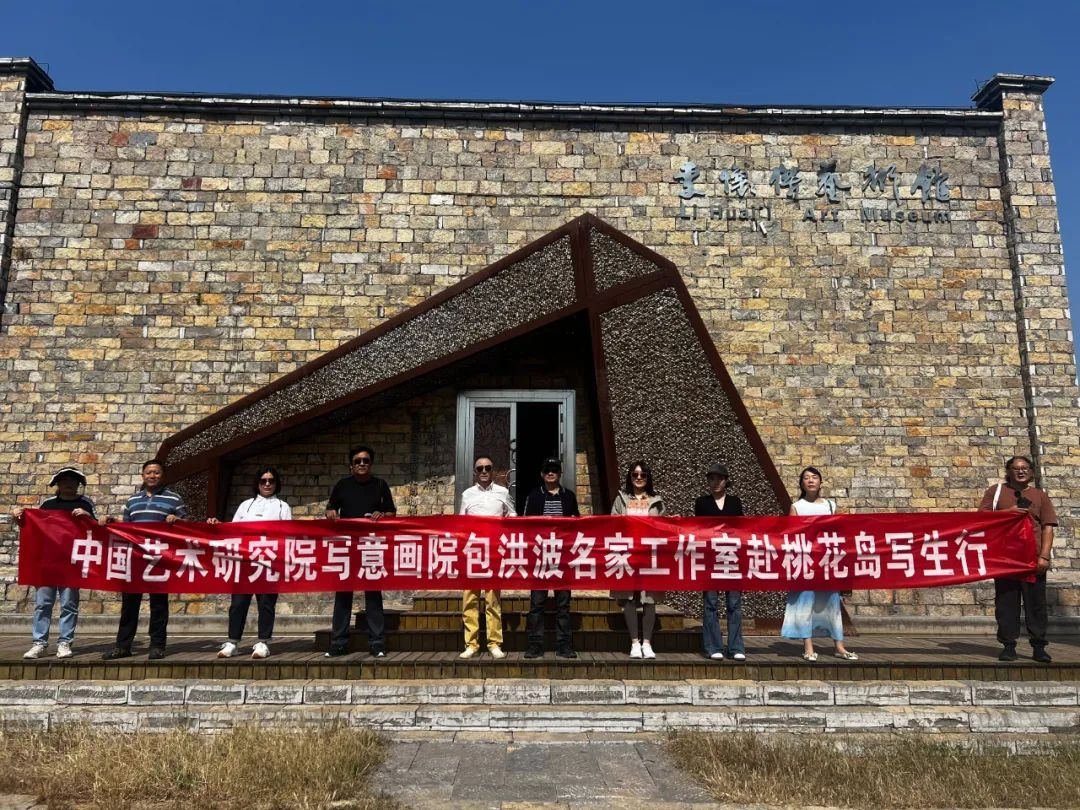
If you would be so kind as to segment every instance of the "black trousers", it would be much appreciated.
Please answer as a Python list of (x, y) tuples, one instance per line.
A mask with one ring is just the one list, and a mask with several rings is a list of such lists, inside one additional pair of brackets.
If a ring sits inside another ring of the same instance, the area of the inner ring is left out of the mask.
[(1046, 573), (1037, 574), (1035, 581), (1030, 583), (1012, 579), (995, 579), (995, 612), (998, 628), (997, 635), (998, 641), (1004, 645), (1015, 645), (1020, 633), (1021, 601), (1023, 605), (1026, 626), (1031, 646), (1036, 649), (1046, 647), (1048, 620), (1046, 593)]
[[(530, 596), (530, 608), (527, 618), (527, 642), (529, 646), (537, 646), (542, 649), (544, 645), (544, 612), (548, 591), (544, 590), (532, 590)], [(572, 649), (570, 610), (571, 594), (569, 590), (554, 590), (556, 607), (556, 650)]]
[[(365, 613), (369, 637), (369, 648), (371, 652), (385, 651), (385, 621), (383, 607), (383, 596), (381, 591), (365, 591)], [(332, 619), (331, 638), (331, 646), (347, 646), (353, 617), (353, 592), (336, 592)]]
[[(241, 641), (253, 594), (232, 594), (229, 612), (229, 623), (228, 640), (236, 642)], [(257, 603), (258, 615), (258, 638), (263, 641), (267, 641), (272, 638), (276, 615), (276, 604), (279, 594), (254, 594)]]
[[(116, 646), (125, 649), (130, 649), (136, 633), (143, 593), (122, 593), (120, 621), (116, 639)], [(149, 594), (150, 617), (149, 628), (151, 646), (164, 648), (166, 644), (169, 610), (167, 594)]]

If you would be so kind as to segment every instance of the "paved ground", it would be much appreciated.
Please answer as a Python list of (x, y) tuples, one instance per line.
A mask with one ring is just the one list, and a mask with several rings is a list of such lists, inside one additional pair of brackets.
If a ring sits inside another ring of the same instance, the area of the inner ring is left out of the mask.
[(482, 808), (572, 808), (618, 807), (622, 810), (667, 810), (716, 807), (705, 792), (676, 770), (663, 753), (658, 738), (631, 741), (590, 740), (584, 735), (560, 735), (561, 741), (553, 742), (538, 735), (536, 741), (506, 741), (462, 740), (460, 734), (454, 741), (426, 740), (392, 742), (388, 758), (373, 783), (406, 806), (420, 810), (470, 810)]

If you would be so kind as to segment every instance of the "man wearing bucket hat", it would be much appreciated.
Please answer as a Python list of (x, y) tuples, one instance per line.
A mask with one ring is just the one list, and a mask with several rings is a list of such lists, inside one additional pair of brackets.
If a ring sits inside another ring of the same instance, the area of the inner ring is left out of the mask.
[[(72, 655), (72, 647), (79, 611), (80, 592), (77, 588), (48, 586), (37, 586), (35, 593), (35, 607), (32, 626), (32, 645), (23, 657), (27, 659), (36, 659), (45, 653), (48, 644), (53, 608), (58, 596), (60, 601), (59, 636), (56, 658), (66, 658)], [(55, 494), (45, 499), (38, 508), (45, 510), (57, 510), (70, 512), (75, 517), (96, 517), (93, 501), (79, 490), (87, 484), (87, 478), (75, 467), (64, 467), (56, 472), (49, 481), (49, 486), (57, 488)], [(13, 516), (18, 522), (24, 510), (20, 507), (14, 507)]]

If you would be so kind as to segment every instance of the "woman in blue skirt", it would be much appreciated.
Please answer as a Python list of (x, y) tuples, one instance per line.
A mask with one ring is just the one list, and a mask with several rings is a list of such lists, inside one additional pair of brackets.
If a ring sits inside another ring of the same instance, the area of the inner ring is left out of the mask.
[[(781, 635), (786, 638), (801, 639), (804, 645), (803, 658), (810, 662), (818, 660), (811, 640), (815, 637), (831, 637), (835, 643), (835, 657), (847, 660), (858, 660), (858, 656), (844, 647), (840, 592), (836, 591), (800, 591), (788, 593)], [(821, 497), (822, 477), (820, 471), (813, 467), (807, 467), (800, 474), (800, 498), (792, 504), (789, 514), (795, 516), (829, 515), (838, 513), (835, 501)]]

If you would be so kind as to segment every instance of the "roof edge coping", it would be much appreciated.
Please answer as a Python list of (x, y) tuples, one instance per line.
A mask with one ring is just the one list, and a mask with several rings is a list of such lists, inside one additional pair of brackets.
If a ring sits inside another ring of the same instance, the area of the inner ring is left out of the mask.
[(370, 98), (332, 98), (276, 96), (236, 96), (224, 94), (65, 92), (38, 92), (27, 96), (35, 109), (73, 109), (198, 112), (317, 114), (326, 116), (367, 115), (378, 117), (485, 118), (508, 120), (552, 119), (570, 120), (717, 121), (732, 123), (784, 119), (788, 121), (848, 120), (857, 121), (932, 121), (970, 124), (997, 123), (1001, 116), (998, 111), (969, 108), (930, 108), (908, 107), (882, 108), (851, 106), (756, 106), (713, 104), (569, 103), (558, 102), (425, 100)]
[(1002, 111), (1002, 96), (1006, 93), (1023, 93), (1041, 95), (1055, 82), (1055, 77), (1025, 74), (998, 73), (981, 85), (979, 89), (971, 98), (979, 110)]
[(54, 87), (52, 79), (44, 69), (31, 57), (0, 57), (0, 75), (21, 75), (27, 77), (27, 92), (35, 92), (52, 91)]

